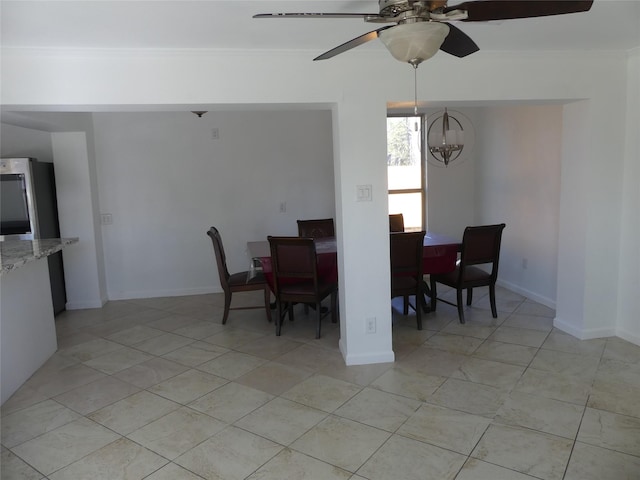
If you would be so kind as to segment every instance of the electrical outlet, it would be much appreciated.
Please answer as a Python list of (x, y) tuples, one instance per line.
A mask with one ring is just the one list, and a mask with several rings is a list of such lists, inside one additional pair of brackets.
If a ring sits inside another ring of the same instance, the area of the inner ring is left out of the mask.
[(369, 334), (375, 334), (376, 332), (376, 319), (375, 317), (371, 317), (366, 319), (366, 333)]
[(112, 218), (112, 214), (106, 213), (100, 215), (101, 223), (103, 225), (111, 225), (113, 222)]
[(213, 128), (211, 132), (212, 132), (212, 139), (219, 139), (219, 129), (217, 128)]
[(282, 201), (284, 202), (280, 202), (279, 209), (280, 212), (282, 213), (286, 213), (286, 202)]

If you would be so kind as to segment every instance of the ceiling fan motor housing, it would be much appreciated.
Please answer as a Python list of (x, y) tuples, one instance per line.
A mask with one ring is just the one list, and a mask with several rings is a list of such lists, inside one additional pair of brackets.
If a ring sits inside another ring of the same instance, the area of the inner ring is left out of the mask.
[(405, 0), (379, 0), (379, 13), (381, 16), (392, 17), (396, 16), (402, 13), (413, 10), (412, 2)]
[(413, 12), (425, 17), (428, 18), (428, 13), (440, 10), (447, 5), (447, 0), (431, 0), (427, 1), (423, 0), (379, 0), (379, 15), (385, 17), (396, 17), (407, 12)]

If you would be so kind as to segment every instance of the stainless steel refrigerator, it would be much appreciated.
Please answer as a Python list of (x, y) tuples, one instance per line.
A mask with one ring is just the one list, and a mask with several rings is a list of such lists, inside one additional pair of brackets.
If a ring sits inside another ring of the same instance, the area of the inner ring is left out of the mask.
[[(0, 234), (7, 242), (12, 239), (59, 238), (60, 234), (55, 181), (54, 168), (52, 163), (40, 162), (32, 158), (2, 158), (0, 168)], [(53, 307), (55, 316), (65, 310), (66, 296), (62, 251), (47, 257), (49, 269)]]

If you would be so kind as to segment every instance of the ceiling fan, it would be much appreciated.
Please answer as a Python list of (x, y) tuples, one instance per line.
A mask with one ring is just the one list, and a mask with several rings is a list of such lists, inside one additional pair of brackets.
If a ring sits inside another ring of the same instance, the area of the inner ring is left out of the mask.
[(460, 58), (465, 57), (479, 50), (475, 42), (465, 33), (449, 22), (455, 21), (470, 22), (478, 22), (559, 15), (588, 11), (594, 0), (485, 0), (467, 1), (454, 6), (447, 6), (447, 0), (379, 0), (379, 13), (273, 13), (257, 14), (252, 18), (360, 18), (369, 23), (395, 23), (395, 25), (387, 25), (354, 38), (318, 56), (314, 60), (328, 59), (379, 37), (392, 55), (398, 60), (409, 63), (416, 68), (418, 64), (434, 55), (440, 50)]

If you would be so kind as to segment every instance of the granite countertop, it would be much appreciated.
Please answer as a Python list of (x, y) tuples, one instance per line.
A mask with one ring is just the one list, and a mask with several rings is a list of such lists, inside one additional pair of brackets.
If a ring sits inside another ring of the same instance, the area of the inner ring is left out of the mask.
[(0, 256), (2, 264), (0, 275), (3, 275), (28, 263), (53, 254), (61, 250), (67, 246), (78, 242), (78, 237), (73, 238), (61, 238), (30, 240), (7, 240), (0, 242)]

